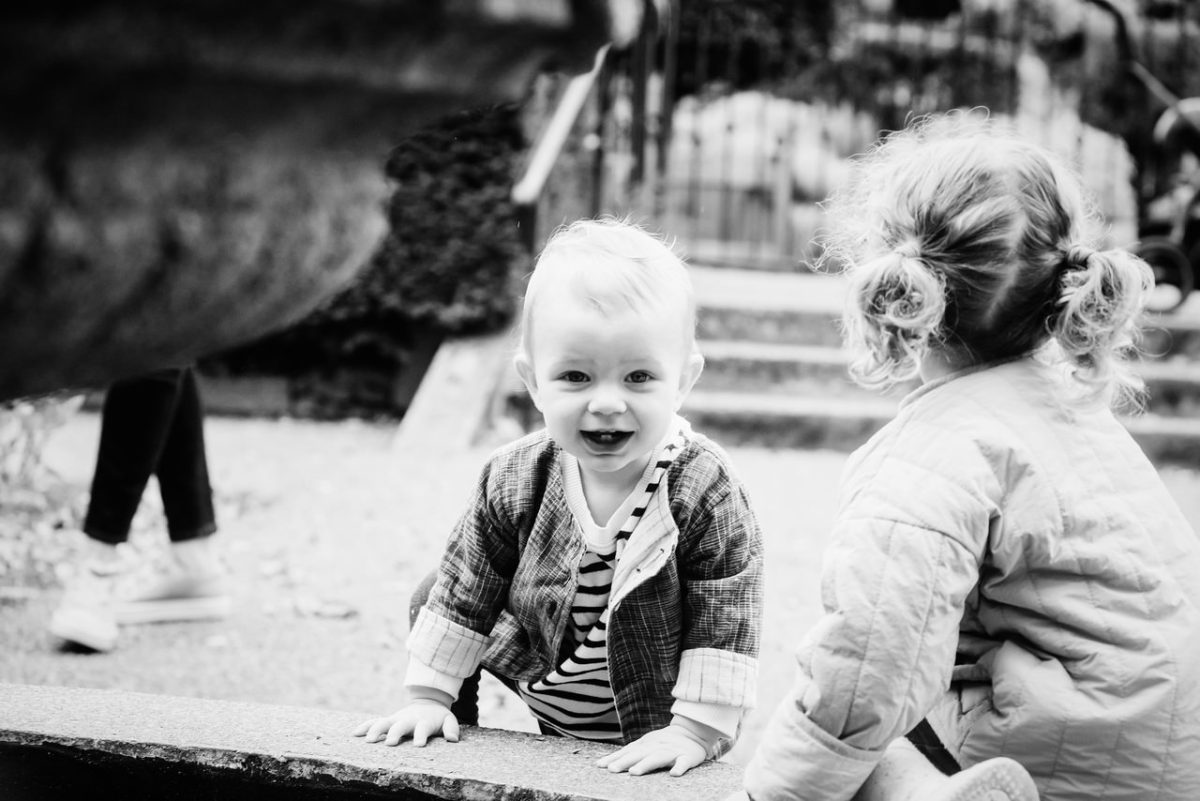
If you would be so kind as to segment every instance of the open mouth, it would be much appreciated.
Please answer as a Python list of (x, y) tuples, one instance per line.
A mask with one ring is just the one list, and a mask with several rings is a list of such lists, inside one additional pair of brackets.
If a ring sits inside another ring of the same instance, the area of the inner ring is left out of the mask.
[(633, 432), (629, 431), (607, 430), (586, 430), (580, 432), (585, 441), (598, 448), (607, 449), (615, 449), (620, 447), (633, 436)]

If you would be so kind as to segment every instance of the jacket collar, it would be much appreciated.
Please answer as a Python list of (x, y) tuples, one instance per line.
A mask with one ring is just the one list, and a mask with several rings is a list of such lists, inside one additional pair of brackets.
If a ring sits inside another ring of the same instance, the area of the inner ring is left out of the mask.
[(1008, 364), (1032, 358), (1032, 352), (1025, 352), (1020, 354), (1000, 359), (977, 363), (926, 382), (909, 393), (901, 399), (899, 406), (902, 410), (920, 398), (949, 383), (964, 377)]

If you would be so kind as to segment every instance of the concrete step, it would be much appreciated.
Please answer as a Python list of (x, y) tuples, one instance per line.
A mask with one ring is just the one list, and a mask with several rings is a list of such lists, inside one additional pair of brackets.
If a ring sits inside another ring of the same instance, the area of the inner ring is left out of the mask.
[(697, 334), (701, 340), (733, 340), (838, 347), (841, 343), (840, 312), (831, 310), (809, 309), (747, 308), (729, 304), (700, 306), (697, 311)]
[[(700, 429), (724, 444), (755, 445), (779, 448), (822, 448), (847, 451), (857, 447), (894, 416), (899, 399), (913, 386), (898, 387), (884, 396), (857, 387), (847, 376), (847, 354), (841, 347), (838, 322), (845, 290), (844, 278), (820, 274), (766, 272), (694, 265), (692, 272), (698, 302), (700, 347), (706, 358), (706, 370), (681, 411)], [(1124, 421), (1152, 461), (1200, 465), (1200, 388), (1200, 336), (1200, 301), (1199, 297), (1180, 312), (1155, 318), (1144, 342), (1150, 357), (1137, 367), (1150, 389), (1149, 413)], [(523, 392), (509, 391), (508, 408), (527, 430), (541, 425), (540, 417)]]
[[(696, 388), (703, 390), (765, 394), (805, 395), (816, 398), (855, 397), (862, 399), (877, 397), (878, 393), (859, 387), (848, 375), (848, 353), (840, 346), (722, 340), (700, 342), (700, 348), (705, 357), (705, 369)], [(905, 389), (894, 392), (897, 397), (904, 395)]]
[[(843, 307), (846, 281), (840, 276), (807, 272), (790, 273), (692, 265), (690, 270), (695, 287), (698, 310), (698, 334), (703, 341), (735, 340), (837, 347), (841, 344), (840, 318)], [(1196, 293), (1180, 310), (1170, 314), (1149, 316), (1143, 332), (1142, 349), (1151, 359), (1184, 358), (1200, 362), (1200, 293)]]
[(0, 775), (6, 801), (86, 797), (144, 799), (221, 799), (225, 801), (429, 801), (471, 799), (475, 801), (640, 801), (648, 797), (663, 801), (729, 797), (742, 786), (742, 767), (727, 761), (710, 761), (690, 771), (685, 778), (616, 776), (595, 766), (597, 760), (616, 751), (616, 745), (476, 726), (462, 726), (461, 742), (450, 744), (437, 737), (422, 749), (407, 744), (393, 749), (349, 734), (367, 716), (362, 712), (275, 705), (86, 688), (0, 683)]
[(842, 341), (838, 321), (842, 307), (844, 280), (838, 277), (820, 274), (771, 272), (717, 267), (692, 266), (690, 270), (695, 289), (698, 312), (698, 334), (702, 340), (747, 340), (769, 342), (836, 346)]
[(1152, 462), (1159, 464), (1175, 464), (1200, 468), (1200, 419), (1184, 417), (1169, 417), (1151, 413), (1123, 419), (1127, 428)]
[[(868, 398), (878, 394), (855, 385), (848, 375), (848, 354), (840, 347), (737, 341), (713, 341), (700, 344), (706, 359), (705, 370), (697, 386), (703, 390), (760, 394), (804, 395), (816, 398)], [(1167, 360), (1149, 360), (1141, 362), (1137, 368), (1149, 389), (1148, 409), (1156, 414), (1200, 417), (1200, 365), (1178, 358)], [(915, 382), (889, 391), (889, 397), (900, 398), (915, 386)]]
[(772, 242), (761, 240), (744, 240), (738, 241), (689, 237), (684, 249), (687, 262), (712, 267), (722, 267), (755, 271), (798, 272), (810, 272), (806, 260), (816, 256), (815, 248), (806, 248), (804, 253), (786, 252)]
[[(898, 402), (888, 398), (814, 398), (696, 390), (687, 400), (682, 411), (698, 430), (727, 445), (755, 445), (774, 448), (798, 448), (849, 451), (858, 447), (895, 415)], [(1151, 460), (1158, 464), (1200, 465), (1200, 420), (1148, 413), (1121, 419)]]
[[(1192, 308), (1190, 303), (1182, 311), (1164, 315), (1152, 315), (1143, 329), (1143, 337), (1139, 346), (1148, 358), (1155, 359), (1179, 358), (1200, 362), (1200, 317), (1187, 312)], [(1199, 300), (1200, 293), (1194, 293)]]
[(774, 448), (826, 449), (848, 451), (863, 443), (896, 413), (896, 401), (877, 397), (844, 397), (832, 398), (712, 391), (697, 389), (686, 400), (681, 412), (697, 429), (725, 445), (755, 445)]
[[(863, 444), (896, 414), (898, 398), (867, 393), (821, 396), (712, 390), (697, 386), (684, 403), (681, 412), (699, 430), (726, 446), (751, 445), (771, 448), (824, 449), (847, 452)], [(1178, 464), (1200, 467), (1200, 418), (1160, 414), (1152, 412), (1121, 418), (1151, 460), (1159, 464)], [(544, 425), (527, 394), (513, 387), (506, 399), (506, 413), (523, 431), (532, 431)]]
[(1144, 381), (1149, 395), (1147, 405), (1148, 411), (1164, 416), (1189, 417), (1200, 419), (1200, 364), (1180, 357), (1173, 357), (1169, 360), (1147, 359), (1138, 364), (1137, 371)]

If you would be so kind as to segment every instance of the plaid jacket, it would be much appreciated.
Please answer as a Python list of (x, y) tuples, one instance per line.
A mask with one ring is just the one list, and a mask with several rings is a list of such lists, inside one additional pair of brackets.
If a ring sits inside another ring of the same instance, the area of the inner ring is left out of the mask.
[[(673, 699), (749, 709), (755, 700), (762, 602), (762, 548), (760, 531), (741, 483), (732, 474), (723, 450), (702, 435), (691, 433), (629, 543), (642, 556), (633, 568), (637, 575), (612, 609), (608, 642), (610, 674), (625, 743), (671, 723)], [(428, 600), (411, 632), (408, 648), (412, 657), (447, 675), (467, 678), (481, 664), (496, 673), (522, 682), (540, 679), (560, 662), (569, 643), (570, 606), (578, 584), (578, 566), (585, 547), (565, 499), (558, 446), (541, 430), (496, 451), (485, 465), (470, 504), (453, 531)]]

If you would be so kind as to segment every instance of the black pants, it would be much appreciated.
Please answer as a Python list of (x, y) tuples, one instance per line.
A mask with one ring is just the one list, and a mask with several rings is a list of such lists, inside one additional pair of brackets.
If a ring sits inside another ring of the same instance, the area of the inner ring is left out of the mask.
[(102, 412), (100, 440), (84, 531), (94, 539), (113, 544), (125, 541), (150, 476), (157, 476), (170, 540), (177, 542), (209, 536), (216, 528), (203, 434), (203, 411), (194, 373), (190, 367), (165, 369), (112, 383), (107, 392)]

